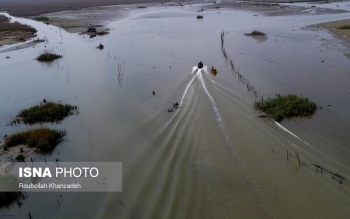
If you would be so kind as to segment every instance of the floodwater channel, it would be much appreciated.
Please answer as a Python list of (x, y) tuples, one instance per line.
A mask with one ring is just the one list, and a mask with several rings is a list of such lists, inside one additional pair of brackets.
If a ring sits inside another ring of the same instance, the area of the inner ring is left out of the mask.
[[(304, 28), (310, 25), (349, 17), (348, 13), (337, 14), (268, 16), (262, 14), (223, 8), (204, 11), (202, 19), (196, 19), (200, 5), (187, 5), (183, 7), (160, 7), (131, 11), (125, 17), (109, 23), (110, 34), (94, 38), (66, 32), (60, 28), (21, 18), (12, 18), (34, 26), (38, 31), (38, 37), (47, 39), (33, 47), (7, 52), (1, 51), (11, 46), (0, 48), (0, 137), (33, 127), (22, 125), (7, 125), (20, 110), (36, 104), (44, 99), (78, 105), (80, 114), (70, 117), (59, 124), (36, 125), (65, 129), (67, 133), (66, 140), (50, 155), (32, 155), (35, 161), (53, 161), (57, 158), (63, 161), (123, 162), (123, 191), (116, 193), (29, 193), (21, 208), (14, 206), (0, 211), (4, 218), (27, 218), (29, 211), (34, 218), (232, 218), (316, 218), (347, 218), (350, 214), (350, 123), (350, 86), (350, 61), (344, 54), (348, 49), (336, 38), (326, 31)], [(310, 118), (300, 118), (282, 121), (280, 125), (266, 118), (259, 118), (253, 106), (254, 101), (292, 92), (309, 98), (322, 107)], [(47, 66), (34, 59), (44, 50), (62, 54), (63, 58)], [(317, 172), (311, 162), (321, 165), (331, 172), (345, 176), (344, 184), (340, 184), (328, 173)], [(256, 28), (268, 34), (264, 38), (244, 36)], [(169, 114), (168, 110), (177, 101), (181, 107)], [(223, 53), (220, 35), (224, 31), (224, 46), (227, 58)], [(209, 72), (212, 65), (219, 71), (215, 77)], [(202, 69), (196, 69), (200, 60), (206, 66)], [(95, 48), (100, 44), (104, 45), (103, 51)], [(297, 161), (296, 154), (300, 155), (301, 165)], [(291, 155), (286, 159), (287, 149)]]

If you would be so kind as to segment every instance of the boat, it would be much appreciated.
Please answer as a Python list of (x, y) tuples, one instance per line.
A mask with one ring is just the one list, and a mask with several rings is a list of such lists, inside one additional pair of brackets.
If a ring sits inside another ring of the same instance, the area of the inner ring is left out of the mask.
[(198, 64), (198, 68), (200, 69), (203, 68), (203, 63), (200, 61)]
[(211, 75), (212, 73), (215, 77), (217, 75), (217, 71), (213, 66), (211, 69)]

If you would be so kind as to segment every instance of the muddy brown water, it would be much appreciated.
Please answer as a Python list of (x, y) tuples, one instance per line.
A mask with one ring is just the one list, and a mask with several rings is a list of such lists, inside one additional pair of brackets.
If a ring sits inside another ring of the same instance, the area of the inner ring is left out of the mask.
[[(300, 28), (316, 23), (339, 19), (345, 15), (312, 15), (273, 17), (254, 16), (250, 13), (225, 9), (206, 11), (202, 20), (196, 19), (196, 5), (179, 8), (149, 8), (143, 11), (131, 12), (128, 17), (109, 24), (110, 35), (88, 39), (83, 36), (67, 33), (55, 27), (26, 20), (39, 30), (39, 37), (46, 36), (47, 41), (30, 48), (0, 54), (0, 104), (0, 136), (31, 128), (23, 125), (5, 126), (21, 109), (34, 105), (44, 98), (79, 105), (80, 115), (71, 116), (60, 124), (44, 125), (67, 130), (66, 140), (49, 156), (34, 155), (32, 159), (53, 161), (57, 158), (63, 161), (114, 161), (123, 162), (123, 193), (29, 193), (21, 208), (14, 205), (0, 213), (5, 218), (27, 218), (29, 211), (34, 218), (230, 218), (234, 217), (241, 218), (346, 218), (350, 215), (349, 160), (349, 76), (350, 62), (344, 54), (346, 48), (337, 39), (323, 31), (313, 31)], [(296, 93), (309, 98), (322, 107), (312, 118), (288, 120), (281, 122), (281, 127), (267, 119), (261, 119), (253, 108), (254, 101), (262, 97), (272, 97), (276, 94)], [(257, 92), (257, 96), (252, 95), (233, 73), (221, 50), (220, 32), (224, 30), (225, 52), (236, 68)], [(49, 65), (39, 63), (33, 59), (45, 48), (64, 55), (62, 59)], [(319, 164), (331, 172), (343, 175), (346, 179), (342, 185), (334, 180), (329, 173), (319, 173), (311, 163)], [(266, 39), (248, 37), (243, 34), (258, 28), (268, 34)], [(180, 108), (171, 113), (167, 111), (175, 101), (180, 103)], [(211, 75), (209, 70), (213, 65), (218, 71), (217, 76)], [(203, 61), (205, 67), (199, 71), (196, 67), (198, 61)], [(104, 46), (103, 50), (95, 49), (101, 42)], [(297, 161), (296, 154), (300, 155), (301, 165)]]

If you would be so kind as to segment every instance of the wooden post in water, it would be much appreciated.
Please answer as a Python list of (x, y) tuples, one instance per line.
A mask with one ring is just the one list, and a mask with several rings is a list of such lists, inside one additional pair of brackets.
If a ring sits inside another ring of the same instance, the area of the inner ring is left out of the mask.
[(297, 151), (296, 154), (298, 160), (299, 166), (301, 164), (300, 159)]

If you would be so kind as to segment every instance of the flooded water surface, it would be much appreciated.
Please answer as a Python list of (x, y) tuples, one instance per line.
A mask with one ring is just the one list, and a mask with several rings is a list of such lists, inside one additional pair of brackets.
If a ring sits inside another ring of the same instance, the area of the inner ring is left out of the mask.
[[(21, 208), (13, 206), (0, 212), (5, 218), (26, 218), (29, 211), (34, 218), (347, 218), (350, 214), (350, 189), (348, 180), (350, 176), (350, 125), (349, 106), (350, 62), (345, 55), (347, 48), (337, 39), (325, 31), (303, 28), (309, 25), (340, 19), (349, 14), (286, 16), (274, 17), (227, 9), (205, 10), (203, 19), (197, 19), (199, 6), (151, 8), (130, 12), (128, 16), (108, 24), (111, 34), (90, 39), (86, 36), (68, 33), (55, 27), (24, 20), (39, 29), (38, 38), (46, 37), (46, 41), (30, 48), (1, 53), (0, 47), (0, 136), (32, 128), (24, 125), (11, 126), (7, 125), (18, 112), (45, 99), (78, 105), (80, 114), (70, 117), (61, 123), (47, 125), (56, 128), (64, 128), (67, 132), (66, 140), (56, 148), (52, 155), (45, 156), (33, 155), (33, 160), (92, 161), (114, 161), (123, 163), (123, 191), (118, 193), (29, 193)], [(259, 118), (253, 106), (254, 101), (273, 97), (277, 94), (293, 93), (309, 98), (321, 106), (311, 118), (299, 118), (276, 123), (267, 118)], [(44, 50), (51, 50), (64, 56), (48, 66), (37, 62), (35, 57)], [(243, 35), (256, 29), (266, 32), (266, 37), (250, 37)], [(333, 178), (331, 173), (341, 174), (346, 180), (341, 184)], [(311, 163), (321, 165), (330, 172), (320, 173)], [(167, 112), (176, 101), (181, 106), (172, 112)], [(219, 71), (216, 77), (209, 72), (212, 65)], [(199, 61), (204, 62), (204, 69), (196, 68)], [(95, 48), (100, 44), (105, 45), (103, 50)], [(302, 162), (299, 166), (297, 155)]]

